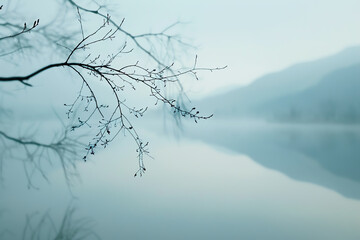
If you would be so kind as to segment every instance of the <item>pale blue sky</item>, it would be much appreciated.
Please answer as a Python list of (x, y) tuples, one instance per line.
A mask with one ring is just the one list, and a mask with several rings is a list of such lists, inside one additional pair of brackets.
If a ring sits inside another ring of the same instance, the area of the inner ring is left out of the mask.
[[(199, 65), (213, 67), (228, 65), (228, 69), (215, 73), (201, 75), (201, 81), (191, 81), (183, 83), (190, 97), (195, 98), (222, 91), (238, 85), (248, 84), (256, 78), (268, 73), (281, 70), (293, 64), (305, 61), (309, 61), (333, 54), (351, 46), (360, 45), (360, 0), (354, 0), (224, 0), (220, 1), (208, 0), (191, 1), (187, 0), (156, 0), (148, 1), (124, 0), (120, 1), (112, 0), (107, 0), (115, 14), (114, 18), (126, 18), (123, 27), (132, 32), (143, 33), (149, 31), (158, 31), (179, 20), (190, 23), (179, 28), (179, 33), (191, 39), (195, 45), (200, 46), (190, 56), (191, 62), (196, 53), (199, 57)], [(21, 7), (26, 13), (44, 20), (52, 17), (50, 9), (53, 1), (27, 1), (28, 6)], [(77, 1), (89, 7), (86, 1)], [(11, 3), (16, 5), (16, 1)]]
[(333, 54), (351, 46), (360, 45), (360, 1), (356, 0), (236, 0), (211, 1), (207, 0), (187, 1), (177, 1), (155, 0), (151, 1), (119, 1), (115, 9), (119, 8), (119, 12), (126, 17), (127, 26), (145, 31), (151, 29), (155, 31), (170, 23), (179, 20), (190, 22), (182, 32), (193, 39), (200, 47), (196, 52), (199, 56), (199, 62), (206, 66), (216, 66), (229, 65), (229, 69), (210, 75), (206, 74), (203, 80), (197, 83), (186, 83), (185, 85), (190, 94), (199, 96), (235, 85), (247, 84), (256, 78), (270, 72), (277, 71), (295, 63), (312, 60)]

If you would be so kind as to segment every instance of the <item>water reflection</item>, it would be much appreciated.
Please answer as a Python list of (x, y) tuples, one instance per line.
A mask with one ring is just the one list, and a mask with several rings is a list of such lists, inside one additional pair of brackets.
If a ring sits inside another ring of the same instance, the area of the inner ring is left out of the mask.
[(309, 182), (329, 188), (347, 197), (360, 199), (360, 127), (356, 126), (312, 125), (279, 125), (261, 124), (212, 122), (200, 127), (188, 129), (185, 134), (188, 137), (200, 139), (205, 142), (225, 148), (248, 156), (265, 167), (277, 170), (297, 180)]
[[(152, 140), (151, 148), (154, 159), (146, 160), (148, 171), (144, 178), (132, 178), (137, 168), (136, 154), (130, 142), (121, 139), (106, 151), (99, 152), (93, 161), (77, 165), (82, 182), (74, 186), (72, 190), (76, 198), (78, 216), (86, 216), (96, 221), (95, 227), (86, 224), (103, 239), (265, 239), (283, 240), (294, 239), (302, 240), (309, 239), (347, 240), (360, 239), (358, 224), (360, 220), (360, 201), (356, 198), (360, 184), (351, 174), (347, 175), (342, 171), (334, 171), (320, 160), (332, 155), (347, 153), (351, 156), (356, 156), (358, 149), (350, 147), (358, 143), (358, 130), (347, 128), (299, 128), (276, 126), (212, 123), (208, 120), (193, 128), (186, 128), (189, 139), (175, 140), (161, 135), (156, 127), (147, 128), (146, 134)], [(65, 183), (62, 169), (48, 171), (50, 182), (39, 185), (40, 190), (27, 189), (23, 181), (18, 181), (23, 169), (16, 168), (7, 178), (6, 187), (0, 188), (0, 209), (6, 210), (0, 221), (0, 232), (6, 229), (21, 236), (21, 232), (26, 224), (25, 215), (38, 211), (44, 214), (49, 208), (56, 223), (60, 223), (67, 204), (72, 198)], [(268, 169), (260, 165), (280, 171), (300, 181), (296, 181), (279, 172)], [(335, 189), (343, 194), (357, 199), (350, 199), (328, 189)], [(73, 217), (71, 227), (75, 227), (79, 219)], [(324, 147), (330, 152), (321, 158)], [(19, 239), (4, 233), (8, 239)], [(310, 184), (301, 181), (308, 181), (316, 184)], [(348, 166), (351, 161), (344, 160)], [(250, 158), (239, 153), (246, 153)], [(37, 214), (38, 219), (43, 215)], [(203, 141), (210, 144), (199, 143)]]
[[(0, 228), (0, 239), (4, 240), (8, 239), (11, 240), (15, 239), (30, 240), (46, 240), (75, 239), (79, 240), (86, 239), (90, 239), (99, 240), (100, 238), (94, 230), (92, 229), (94, 225), (92, 221), (88, 218), (77, 218), (76, 209), (71, 203), (65, 210), (62, 217), (56, 220), (52, 215), (49, 210), (43, 213), (35, 212), (29, 215), (26, 215), (25, 223), (22, 229), (21, 228), (19, 222), (16, 231), (12, 231), (6, 228)], [(7, 216), (0, 216), (0, 220), (4, 221)]]

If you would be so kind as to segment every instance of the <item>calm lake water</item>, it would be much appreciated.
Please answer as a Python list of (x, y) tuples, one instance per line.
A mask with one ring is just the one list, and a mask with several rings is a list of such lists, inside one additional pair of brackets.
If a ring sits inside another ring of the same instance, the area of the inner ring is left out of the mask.
[(4, 166), (5, 176), (0, 194), (0, 239), (21, 239), (27, 215), (35, 226), (43, 214), (48, 213), (58, 227), (69, 204), (75, 208), (74, 223), (85, 218), (91, 221), (84, 223), (102, 239), (282, 239), (334, 239), (350, 240), (360, 239), (360, 128), (356, 126), (306, 126), (247, 124), (208, 121), (195, 126), (187, 127), (179, 139), (165, 134), (160, 126), (151, 127), (152, 131), (142, 129), (142, 135), (149, 139), (152, 158), (146, 159), (147, 173), (141, 178), (132, 177), (137, 168), (135, 147), (129, 139), (120, 138), (105, 151), (99, 152), (92, 161), (78, 166), (82, 182), (75, 182), (70, 192), (65, 183), (61, 169), (48, 171), (49, 184), (42, 180), (36, 181), (40, 190), (27, 189), (22, 169), (17, 169), (10, 163)]

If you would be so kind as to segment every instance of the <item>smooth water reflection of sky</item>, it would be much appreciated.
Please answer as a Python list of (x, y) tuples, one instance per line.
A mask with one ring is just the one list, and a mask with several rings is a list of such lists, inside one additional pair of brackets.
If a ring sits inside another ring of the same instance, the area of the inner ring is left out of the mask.
[[(142, 178), (132, 178), (136, 165), (133, 153), (126, 144), (112, 145), (109, 149), (98, 154), (93, 162), (80, 166), (82, 183), (72, 188), (76, 197), (74, 201), (80, 216), (91, 217), (96, 223), (95, 231), (104, 239), (253, 239), (356, 239), (360, 237), (358, 226), (360, 219), (360, 201), (347, 198), (332, 190), (313, 184), (294, 180), (280, 172), (265, 168), (244, 155), (221, 151), (195, 140), (184, 140), (176, 141), (172, 138), (161, 137), (148, 133), (152, 137), (151, 148), (155, 160), (147, 159), (148, 173)], [(51, 185), (41, 185), (41, 191), (25, 190), (24, 184), (18, 181), (7, 182), (8, 187), (2, 191), (1, 204), (11, 210), (6, 218), (1, 220), (4, 225), (18, 228), (24, 221), (24, 213), (43, 212), (49, 210), (55, 217), (60, 216), (70, 200), (69, 193), (63, 181), (62, 171), (58, 170), (50, 173)], [(6, 178), (10, 181), (17, 175)], [(25, 205), (22, 199), (27, 199)]]

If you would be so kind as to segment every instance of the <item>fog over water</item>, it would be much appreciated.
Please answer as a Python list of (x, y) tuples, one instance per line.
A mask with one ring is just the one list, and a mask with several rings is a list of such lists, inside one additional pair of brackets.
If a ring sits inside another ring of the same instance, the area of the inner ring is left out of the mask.
[[(24, 224), (24, 213), (29, 214), (47, 211), (51, 213), (55, 222), (59, 222), (69, 202), (75, 206), (77, 216), (91, 219), (94, 225), (93, 229), (104, 239), (170, 239), (217, 239), (221, 238), (300, 239), (355, 239), (360, 237), (358, 229), (360, 205), (359, 198), (359, 179), (352, 169), (357, 168), (354, 162), (359, 156), (358, 149), (347, 145), (348, 138), (359, 139), (358, 129), (349, 135), (349, 129), (340, 129), (334, 130), (314, 127), (310, 132), (300, 133), (290, 127), (252, 126), (248, 127), (229, 125), (224, 128), (213, 122), (194, 128), (188, 127), (185, 134), (188, 138), (180, 140), (143, 129), (143, 133), (152, 138), (152, 151), (155, 159), (147, 161), (148, 173), (142, 178), (131, 177), (136, 169), (133, 151), (127, 151), (133, 147), (122, 139), (105, 151), (100, 152), (92, 162), (79, 165), (81, 181), (72, 188), (74, 199), (70, 195), (60, 170), (50, 172), (51, 184), (43, 183), (40, 190), (28, 190), (19, 178), (21, 171), (17, 168), (7, 177), (6, 186), (2, 188), (1, 203), (4, 210), (0, 224), (14, 234), (4, 239), (15, 239), (19, 228)], [(322, 163), (322, 155), (328, 156), (339, 154), (343, 151), (350, 152), (339, 172)], [(157, 122), (153, 127), (159, 133), (162, 128)], [(307, 145), (315, 146), (315, 155)], [(316, 154), (326, 151), (330, 154)]]
[[(111, 18), (118, 21), (125, 17), (123, 28), (135, 34), (159, 31), (177, 21), (186, 22), (174, 30), (195, 46), (189, 53), (180, 51), (179, 63), (192, 66), (196, 55), (199, 66), (210, 67), (229, 66), (221, 71), (199, 72), (199, 80), (184, 79), (182, 86), (187, 95), (182, 103), (206, 116), (214, 114), (212, 118), (195, 123), (192, 119), (180, 119), (149, 97), (149, 91), (140, 88), (123, 93), (122, 98), (131, 107), (149, 107), (144, 118), (128, 117), (142, 140), (149, 143), (150, 156), (143, 157), (147, 172), (141, 177), (133, 177), (139, 168), (137, 146), (129, 132), (121, 133), (106, 148), (102, 145), (84, 163), (85, 147), (71, 143), (69, 149), (78, 149), (69, 159), (76, 164), (65, 165), (52, 153), (36, 152), (32, 155), (24, 146), (9, 143), (2, 133), (24, 140), (34, 140), (45, 143), (54, 141), (64, 132), (64, 128), (78, 124), (87, 114), (82, 105), (74, 111), (74, 117), (67, 117), (68, 104), (73, 102), (79, 92), (82, 82), (78, 75), (63, 68), (46, 71), (31, 79), (32, 88), (17, 82), (0, 85), (0, 240), (61, 239), (76, 233), (86, 239), (175, 239), (217, 240), (222, 239), (305, 240), (309, 239), (344, 240), (359, 240), (360, 236), (360, 48), (359, 14), (360, 0), (331, 1), (249, 0), (200, 1), (105, 1), (110, 7)], [(45, 65), (64, 60), (59, 47), (40, 46), (32, 54), (1, 55), (4, 51), (0, 41), (0, 77), (28, 74)], [(63, 6), (61, 1), (13, 1), (5, 0), (0, 2), (4, 7), (0, 12), (21, 17), (20, 24), (39, 18), (41, 24), (49, 23)], [(67, 133), (72, 138), (87, 144), (96, 134), (101, 117), (97, 116), (87, 126)], [(152, 62), (135, 49), (131, 54), (118, 57), (115, 62), (121, 66), (138, 61), (145, 65)], [(113, 90), (104, 89), (101, 81), (90, 82), (103, 103), (114, 106)], [(76, 8), (60, 16), (66, 26), (80, 34)], [(100, 20), (83, 14), (84, 27), (95, 28)], [(105, 44), (92, 50), (103, 53), (113, 46)], [(126, 39), (131, 46), (131, 39), (124, 37), (116, 47), (121, 46)], [(40, 161), (30, 161), (32, 156), (44, 156)], [(85, 1), (90, 8), (96, 6), (93, 1)]]

